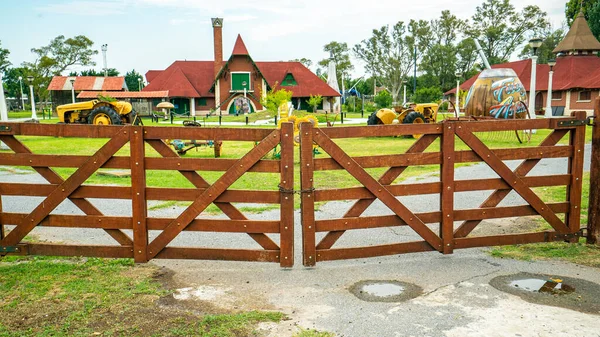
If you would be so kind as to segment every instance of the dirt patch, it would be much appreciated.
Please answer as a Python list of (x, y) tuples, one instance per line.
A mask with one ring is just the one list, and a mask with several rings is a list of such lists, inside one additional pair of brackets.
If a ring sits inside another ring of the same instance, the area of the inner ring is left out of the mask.
[[(499, 290), (505, 292), (518, 296), (527, 302), (546, 305), (566, 308), (582, 312), (600, 315), (600, 284), (580, 279), (568, 277), (553, 275), (522, 273), (515, 274), (496, 277), (490, 281), (490, 285)], [(559, 279), (564, 283), (575, 289), (571, 292), (563, 291), (533, 291), (513, 286), (511, 286), (511, 282), (519, 280), (527, 280), (531, 279), (554, 280)]]
[(532, 232), (536, 232), (539, 231), (539, 223), (535, 221), (536, 217), (519, 217), (517, 218), (513, 218), (491, 219), (483, 221), (474, 229), (470, 236), (490, 236), (495, 235), (516, 234)]

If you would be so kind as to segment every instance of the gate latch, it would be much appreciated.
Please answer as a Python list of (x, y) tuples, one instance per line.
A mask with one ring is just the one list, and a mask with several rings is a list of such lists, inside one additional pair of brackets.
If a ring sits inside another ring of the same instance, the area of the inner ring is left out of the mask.
[(596, 118), (598, 116), (592, 116), (594, 115), (587, 117), (586, 119), (587, 125), (591, 126), (595, 126)]

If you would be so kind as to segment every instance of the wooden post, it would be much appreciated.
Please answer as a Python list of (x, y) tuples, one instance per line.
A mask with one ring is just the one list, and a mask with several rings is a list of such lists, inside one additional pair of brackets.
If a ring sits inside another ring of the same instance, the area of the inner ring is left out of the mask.
[[(581, 207), (582, 191), (583, 167), (585, 144), (585, 132), (586, 126), (582, 125), (575, 128), (570, 131), (569, 145), (573, 147), (573, 155), (569, 159), (568, 168), (568, 172), (571, 176), (571, 180), (570, 184), (567, 188), (567, 200), (570, 204), (569, 212), (566, 215), (566, 223), (571, 233), (576, 233), (580, 231), (581, 223)], [(571, 114), (578, 120), (585, 120), (587, 116), (585, 111), (576, 111)], [(576, 237), (569, 240), (569, 242), (574, 243), (578, 242), (578, 238)]]
[(5, 236), (4, 227), (4, 225), (2, 221), (2, 197), (0, 193), (0, 240), (3, 240)]
[(282, 123), (280, 139), (281, 149), (280, 165), (281, 167), (280, 182), (281, 190), (280, 195), (280, 267), (292, 267), (294, 263), (294, 195), (293, 191), (294, 185), (294, 124), (290, 122)]
[(137, 263), (143, 263), (148, 261), (147, 251), (148, 241), (148, 233), (146, 225), (147, 213), (147, 203), (145, 194), (146, 186), (145, 164), (144, 166), (145, 154), (144, 128), (140, 126), (130, 126), (130, 155), (132, 202), (132, 216), (134, 260)]
[(317, 260), (316, 251), (316, 238), (315, 227), (314, 204), (314, 194), (312, 190), (314, 185), (313, 176), (314, 165), (313, 156), (313, 128), (311, 123), (301, 123), (300, 130), (300, 165), (301, 187), (301, 217), (302, 227), (303, 249), (303, 266), (314, 266)]
[(442, 216), (440, 227), (440, 234), (443, 246), (442, 251), (445, 254), (452, 254), (454, 247), (454, 192), (455, 188), (454, 177), (454, 172), (455, 152), (454, 154), (455, 138), (454, 123), (446, 121), (443, 125), (443, 131), (441, 147), (442, 162), (441, 167), (441, 184), (442, 188), (440, 198), (440, 208)]
[(588, 216), (587, 237), (587, 244), (600, 244), (600, 122), (597, 120), (600, 116), (600, 98), (597, 98), (595, 103), (594, 116), (594, 124), (592, 134), (592, 147), (591, 160), (590, 179), (589, 202)]

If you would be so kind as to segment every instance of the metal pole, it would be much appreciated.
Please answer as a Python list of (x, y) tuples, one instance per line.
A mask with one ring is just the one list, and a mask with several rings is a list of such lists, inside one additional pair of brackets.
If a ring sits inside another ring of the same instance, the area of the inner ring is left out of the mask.
[(0, 73), (0, 121), (8, 121), (7, 107), (4, 92), (3, 85), (3, 81), (2, 79), (3, 75), (1, 71)]
[(413, 86), (413, 95), (417, 94), (416, 93), (416, 78), (417, 60), (417, 49), (415, 44), (414, 49), (414, 69)]
[(404, 84), (404, 88), (403, 99), (403, 105), (402, 103), (403, 107), (405, 105), (407, 101), (406, 100), (406, 84)]
[(536, 83), (536, 73), (537, 57), (534, 52), (534, 54), (531, 58), (532, 61), (531, 66), (531, 76), (530, 85), (529, 106), (528, 108), (531, 115), (532, 113), (535, 119), (535, 105)]
[(587, 238), (586, 242), (589, 244), (600, 244), (600, 124), (597, 119), (600, 117), (600, 98), (597, 98), (595, 102), (594, 117), (595, 115), (592, 131), (592, 151), (591, 156), (590, 179), (589, 202), (587, 232)]
[(71, 80), (72, 88), (71, 87), (72, 99), (72, 103), (75, 103), (75, 97), (74, 84), (74, 80)]
[(460, 79), (457, 79), (456, 97), (456, 104), (455, 108), (456, 112), (456, 117), (459, 117), (460, 111), (459, 101), (460, 87)]
[(30, 102), (31, 100), (32, 114), (31, 119), (33, 120), (37, 120), (37, 118), (35, 106), (35, 100), (34, 96), (33, 85), (31, 84), (29, 85), (30, 89), (30, 93), (31, 97)]
[(22, 78), (23, 77), (19, 76), (20, 87), (21, 97), (22, 107), (21, 105), (23, 111), (24, 110), (25, 110), (24, 104), (25, 106), (25, 101), (23, 91), (22, 82)]
[(108, 71), (107, 64), (107, 59), (106, 55), (107, 49), (107, 44), (105, 44), (101, 46), (101, 48), (103, 55), (104, 73), (104, 77), (106, 77), (108, 76), (107, 71)]
[(548, 88), (547, 95), (546, 105), (545, 114), (545, 118), (551, 118), (552, 116), (552, 89), (553, 71), (551, 66), (551, 70), (549, 72)]

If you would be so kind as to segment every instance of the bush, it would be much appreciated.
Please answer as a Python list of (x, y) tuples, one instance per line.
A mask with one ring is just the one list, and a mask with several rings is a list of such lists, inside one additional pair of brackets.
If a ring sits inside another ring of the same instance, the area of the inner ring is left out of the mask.
[(367, 101), (366, 103), (365, 101), (365, 107), (364, 105), (365, 112), (371, 113), (377, 111), (377, 105), (376, 107), (375, 103)]
[(428, 88), (421, 88), (417, 89), (414, 98), (414, 103), (428, 103), (435, 102), (439, 101), (442, 97), (443, 93), (439, 87), (430, 87)]
[(389, 92), (387, 90), (383, 90), (378, 93), (377, 94), (374, 99), (375, 102), (379, 108), (387, 108), (391, 107), (391, 106), (393, 99)]

